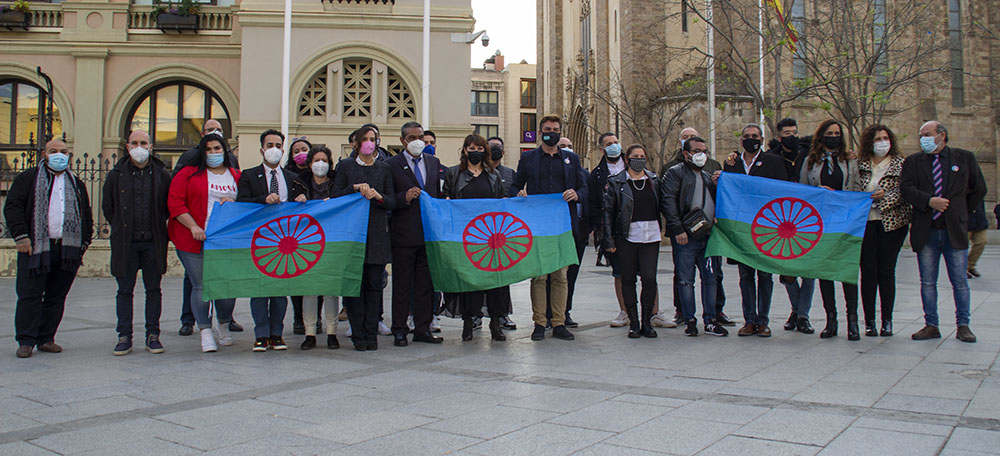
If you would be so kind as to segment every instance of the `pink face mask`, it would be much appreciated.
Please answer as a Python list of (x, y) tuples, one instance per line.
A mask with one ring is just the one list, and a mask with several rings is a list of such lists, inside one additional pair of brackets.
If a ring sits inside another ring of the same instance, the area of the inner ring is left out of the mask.
[(369, 155), (373, 154), (376, 148), (375, 142), (367, 141), (362, 143), (360, 149), (360, 153), (364, 155)]
[(293, 159), (296, 164), (300, 166), (304, 165), (308, 156), (308, 152), (305, 152), (294, 155)]

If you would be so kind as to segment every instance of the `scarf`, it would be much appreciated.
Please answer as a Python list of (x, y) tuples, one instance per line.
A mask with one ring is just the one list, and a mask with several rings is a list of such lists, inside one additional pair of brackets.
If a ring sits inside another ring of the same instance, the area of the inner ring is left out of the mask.
[[(35, 182), (33, 224), (31, 233), (33, 249), (28, 261), (29, 274), (36, 275), (49, 272), (51, 267), (51, 247), (48, 229), (48, 211), (53, 175), (45, 165), (40, 165), (37, 173)], [(64, 173), (64, 207), (63, 234), (61, 248), (61, 269), (68, 271), (74, 271), (80, 266), (82, 257), (81, 240), (82, 233), (80, 209), (77, 198), (76, 177), (67, 169)]]

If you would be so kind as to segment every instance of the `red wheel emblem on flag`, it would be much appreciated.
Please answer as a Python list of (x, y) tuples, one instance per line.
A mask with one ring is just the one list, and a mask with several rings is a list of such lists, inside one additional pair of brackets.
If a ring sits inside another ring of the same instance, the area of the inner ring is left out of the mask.
[(478, 216), (470, 221), (465, 228), (463, 234), (463, 243), (465, 252), (471, 263), (478, 269), (486, 271), (503, 271), (512, 267), (525, 257), (531, 250), (533, 238), (531, 230), (523, 220), (507, 212), (490, 212)]
[(307, 214), (298, 214), (274, 219), (258, 227), (253, 236), (251, 246), (251, 254), (254, 264), (260, 272), (269, 277), (281, 279), (292, 278), (303, 274), (313, 267), (321, 258), (325, 244), (324, 231), (316, 219)]
[(823, 233), (823, 221), (818, 211), (810, 203), (798, 198), (788, 197), (772, 200), (764, 205), (755, 216), (751, 228), (751, 234), (754, 244), (760, 252), (769, 257), (784, 260), (798, 258), (807, 253), (816, 246)]

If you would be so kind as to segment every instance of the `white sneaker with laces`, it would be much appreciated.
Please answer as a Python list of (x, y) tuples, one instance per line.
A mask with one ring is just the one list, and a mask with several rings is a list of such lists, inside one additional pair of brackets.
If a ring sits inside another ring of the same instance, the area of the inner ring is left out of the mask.
[(407, 325), (409, 329), (411, 332), (413, 331), (415, 327), (413, 317), (411, 314), (407, 319)]
[(214, 336), (213, 332), (211, 328), (200, 329), (201, 339), (202, 351), (207, 353), (210, 352), (216, 352), (218, 349)]
[(391, 335), (392, 333), (391, 329), (382, 321), (378, 321), (378, 334), (384, 336)]
[(440, 320), (439, 316), (434, 316), (429, 326), (431, 331), (436, 333), (441, 331)]
[(617, 317), (610, 322), (610, 327), (623, 327), (629, 325), (629, 319), (625, 311), (620, 311)]
[(233, 346), (233, 340), (227, 324), (218, 324), (213, 327), (213, 332), (215, 337), (220, 345), (225, 346)]
[(350, 325), (349, 325), (345, 335), (345, 337), (350, 338), (352, 335), (352, 330)]
[(662, 313), (659, 313), (654, 315), (651, 319), (651, 323), (656, 327), (669, 328), (673, 328), (677, 327), (677, 324), (671, 320), (665, 317)]

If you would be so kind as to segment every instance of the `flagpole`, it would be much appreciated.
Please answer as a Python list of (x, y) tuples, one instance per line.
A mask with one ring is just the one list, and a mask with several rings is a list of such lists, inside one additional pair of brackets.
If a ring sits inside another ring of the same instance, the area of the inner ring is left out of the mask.
[(422, 85), (421, 119), (420, 120), (423, 124), (424, 128), (430, 128), (429, 110), (430, 67), (430, 0), (424, 0), (423, 23), (423, 40)]
[(283, 40), (282, 69), (282, 81), (280, 127), (283, 135), (288, 136), (289, 122), (289, 89), (290, 69), (291, 25), (292, 0), (285, 0)]
[(761, 103), (759, 107), (759, 125), (761, 125), (761, 135), (763, 140), (764, 133), (763, 131), (764, 117), (763, 109), (764, 91), (764, 64), (763, 55), (764, 49), (763, 26), (763, 0), (759, 0), (758, 17), (758, 32), (759, 70), (759, 91)]
[(716, 130), (715, 75), (714, 38), (713, 7), (712, 0), (706, 0), (707, 32), (707, 47), (708, 61), (707, 78), (708, 94), (707, 92), (708, 104), (709, 129), (710, 135), (710, 150), (713, 157), (716, 155)]

